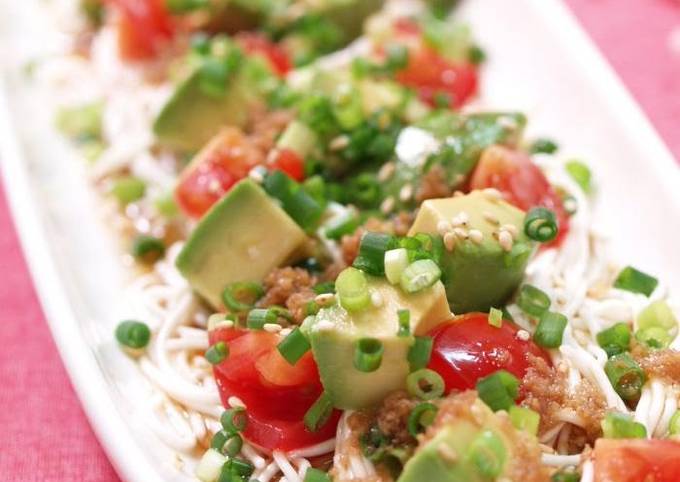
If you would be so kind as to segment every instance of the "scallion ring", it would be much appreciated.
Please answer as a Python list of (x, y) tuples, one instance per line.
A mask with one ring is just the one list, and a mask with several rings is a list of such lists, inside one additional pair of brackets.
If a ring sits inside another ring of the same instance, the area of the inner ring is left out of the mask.
[(277, 311), (271, 309), (263, 308), (257, 308), (249, 311), (247, 317), (246, 323), (248, 328), (260, 330), (263, 329), (265, 324), (269, 324), (276, 323), (278, 319)]
[(380, 340), (373, 338), (361, 338), (356, 343), (355, 347), (353, 364), (356, 369), (362, 372), (368, 373), (378, 370), (382, 362), (382, 358), (384, 350), (383, 344)]
[(133, 349), (140, 349), (145, 347), (148, 345), (151, 335), (150, 329), (145, 323), (133, 320), (120, 322), (115, 331), (115, 335), (118, 342), (124, 346)]
[(410, 348), (407, 356), (409, 361), (410, 369), (412, 372), (426, 367), (430, 360), (433, 343), (433, 339), (431, 337), (423, 336), (424, 337), (416, 336), (413, 344)]
[(632, 401), (637, 400), (640, 396), (642, 388), (646, 380), (645, 373), (636, 361), (627, 353), (622, 353), (612, 357), (605, 363), (604, 370), (614, 389), (625, 401)]
[(221, 450), (223, 454), (230, 457), (234, 457), (240, 453), (243, 445), (243, 441), (242, 437), (238, 434), (232, 434), (227, 438), (222, 446)]
[(359, 311), (368, 307), (370, 303), (370, 295), (368, 287), (368, 282), (363, 272), (353, 267), (349, 267), (342, 271), (338, 276), (335, 283), (336, 292), (342, 307), (349, 311)]
[(234, 312), (243, 312), (252, 308), (257, 300), (264, 295), (264, 289), (260, 283), (252, 282), (236, 282), (227, 286), (222, 293), (222, 300), (225, 306), (230, 310)]
[(221, 340), (210, 347), (205, 353), (205, 357), (212, 365), (216, 365), (220, 363), (226, 359), (229, 353), (229, 349), (226, 343)]
[(410, 394), (424, 400), (430, 400), (438, 398), (444, 394), (445, 386), (443, 378), (436, 372), (427, 368), (423, 368), (408, 375), (407, 380), (407, 389)]
[(236, 407), (225, 410), (220, 418), (221, 423), (224, 429), (230, 434), (238, 433), (244, 431), (247, 426), (248, 418), (245, 409), (241, 407)]
[(532, 285), (528, 284), (524, 284), (521, 288), (517, 300), (517, 306), (528, 315), (539, 319), (550, 307), (551, 301), (549, 297), (546, 293)]
[(313, 405), (308, 409), (303, 418), (305, 426), (310, 432), (317, 432), (327, 421), (332, 413), (333, 407), (331, 400), (327, 393), (323, 392)]
[(432, 424), (436, 415), (438, 408), (433, 404), (429, 402), (421, 402), (412, 409), (407, 421), (407, 427), (410, 434), (415, 437), (423, 431), (423, 429)]
[(524, 222), (524, 233), (531, 239), (543, 243), (551, 241), (557, 236), (559, 230), (557, 221), (555, 215), (551, 210), (541, 207), (533, 207), (526, 215)]

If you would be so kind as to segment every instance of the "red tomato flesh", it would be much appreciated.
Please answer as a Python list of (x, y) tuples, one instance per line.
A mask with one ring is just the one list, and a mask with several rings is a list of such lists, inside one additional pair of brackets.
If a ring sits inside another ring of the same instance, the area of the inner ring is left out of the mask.
[(163, 0), (109, 0), (119, 12), (118, 29), (118, 43), (120, 56), (127, 60), (143, 60), (151, 58), (158, 54), (162, 47), (173, 36), (173, 26)]
[(671, 440), (621, 439), (597, 439), (594, 450), (594, 462), (595, 482), (677, 482), (680, 478), (680, 442)]
[(208, 333), (211, 345), (223, 340), (229, 347), (229, 356), (221, 363), (214, 367), (214, 373), (222, 402), (228, 408), (228, 398), (234, 395), (244, 402), (247, 408), (248, 425), (244, 433), (245, 437), (256, 445), (269, 449), (289, 450), (319, 443), (334, 436), (340, 412), (335, 411), (329, 421), (316, 432), (310, 432), (304, 425), (303, 416), (323, 391), (316, 364), (310, 352), (306, 353), (293, 367), (282, 357), (276, 348), (281, 339), (279, 335), (266, 332), (231, 328), (219, 328)]
[(276, 153), (270, 167), (274, 170), (279, 170), (283, 172), (293, 179), (299, 182), (304, 180), (305, 176), (305, 171), (304, 162), (301, 156), (300, 156), (294, 151), (290, 149), (279, 149)]
[(265, 36), (261, 34), (253, 32), (246, 32), (238, 34), (236, 40), (246, 53), (253, 55), (262, 55), (270, 64), (275, 73), (281, 77), (285, 76), (287, 72), (291, 70), (292, 66), (287, 53), (278, 45), (270, 40)]
[(549, 362), (548, 354), (530, 340), (524, 341), (517, 337), (518, 328), (513, 322), (503, 321), (501, 328), (488, 324), (488, 313), (469, 313), (455, 318), (449, 322), (441, 325), (428, 334), (433, 337), (433, 348), (430, 362), (428, 367), (441, 375), (445, 381), (447, 393), (453, 390), (474, 389), (478, 379), (488, 375), (500, 369), (505, 369), (521, 380), (529, 367), (528, 354), (543, 358)]
[(507, 201), (525, 211), (537, 206), (541, 206), (551, 210), (555, 213), (559, 228), (558, 236), (548, 246), (558, 246), (566, 235), (569, 229), (569, 216), (565, 209), (562, 201), (538, 166), (533, 163), (527, 154), (500, 146), (492, 146), (484, 151), (470, 181), (470, 189), (481, 189), (491, 187), (498, 189)]

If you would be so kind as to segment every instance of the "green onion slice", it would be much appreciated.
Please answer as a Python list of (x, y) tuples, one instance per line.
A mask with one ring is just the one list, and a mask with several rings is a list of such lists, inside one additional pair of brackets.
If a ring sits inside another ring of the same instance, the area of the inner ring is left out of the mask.
[(423, 429), (432, 424), (437, 413), (438, 409), (435, 405), (429, 402), (421, 402), (412, 409), (407, 421), (407, 427), (410, 434), (415, 437), (423, 431)]
[(672, 341), (673, 338), (668, 331), (658, 326), (650, 326), (650, 327), (638, 330), (635, 334), (635, 338), (640, 342), (653, 349), (663, 349), (668, 347)]
[(492, 326), (499, 328), (502, 326), (503, 318), (503, 311), (492, 307), (489, 312), (488, 319), (488, 323)]
[(278, 320), (278, 315), (275, 309), (256, 308), (249, 311), (247, 317), (246, 323), (248, 328), (253, 329), (263, 329), (265, 324), (276, 323)]
[(565, 169), (572, 178), (580, 187), (584, 193), (589, 194), (592, 189), (591, 180), (592, 182), (592, 175), (588, 166), (577, 160), (567, 161), (565, 165)]
[(671, 436), (678, 435), (680, 434), (680, 410), (676, 410), (676, 411), (671, 418), (669, 424), (669, 433)]
[(146, 347), (150, 341), (151, 333), (149, 328), (145, 323), (133, 320), (127, 320), (118, 324), (118, 325), (115, 331), (115, 337), (120, 344), (126, 347), (134, 349), (140, 349)]
[(610, 412), (605, 417), (601, 423), (604, 437), (607, 438), (619, 439), (624, 438), (645, 438), (647, 434), (646, 427), (642, 424), (634, 421), (631, 415), (615, 412)]
[(152, 236), (144, 235), (138, 235), (133, 241), (131, 252), (136, 259), (145, 263), (153, 263), (162, 257), (165, 252), (165, 245), (163, 240)]
[(549, 311), (542, 315), (534, 333), (533, 338), (535, 343), (540, 346), (546, 348), (558, 348), (562, 343), (564, 331), (567, 325), (567, 318), (563, 314)]
[(329, 221), (325, 228), (325, 235), (328, 239), (339, 240), (345, 235), (353, 234), (359, 226), (359, 218), (353, 213), (347, 213)]
[(540, 415), (536, 412), (528, 408), (513, 405), (508, 410), (509, 417), (513, 425), (516, 429), (525, 431), (535, 436), (538, 434), (540, 419)]
[(205, 358), (213, 365), (219, 364), (226, 359), (229, 353), (229, 349), (226, 343), (222, 341), (220, 341), (211, 346), (205, 353)]
[(356, 342), (354, 354), (354, 367), (359, 371), (367, 373), (378, 370), (381, 366), (384, 349), (382, 342), (380, 340), (373, 338), (361, 338)]
[(413, 344), (410, 348), (408, 354), (408, 359), (410, 367), (410, 371), (414, 372), (415, 371), (426, 367), (430, 360), (433, 343), (433, 338), (425, 336), (424, 337), (416, 336)]
[(625, 352), (629, 349), (631, 336), (631, 330), (627, 323), (618, 323), (600, 332), (596, 335), (596, 339), (601, 348), (602, 347), (609, 357)]
[(524, 233), (531, 239), (543, 243), (551, 241), (557, 236), (559, 230), (557, 221), (555, 215), (551, 210), (541, 207), (533, 207), (526, 215), (524, 223)]
[(225, 443), (231, 435), (224, 430), (220, 430), (214, 434), (211, 440), (211, 448), (221, 452), (223, 448)]
[(635, 293), (639, 293), (649, 297), (657, 287), (658, 283), (657, 279), (630, 266), (628, 266), (620, 272), (615, 281), (613, 286), (616, 288), (628, 291)]
[(640, 396), (642, 388), (646, 380), (645, 373), (635, 360), (627, 353), (621, 353), (610, 358), (606, 363), (604, 367), (605, 372), (615, 390), (621, 398), (627, 401), (632, 401), (637, 400)]
[(254, 471), (254, 466), (248, 461), (238, 458), (231, 458), (223, 465), (218, 482), (233, 482), (246, 480), (251, 476)]
[(250, 310), (254, 305), (256, 301), (264, 295), (264, 289), (260, 283), (252, 282), (236, 282), (227, 286), (222, 293), (222, 299), (225, 306), (230, 310), (234, 312), (242, 312)]
[(333, 407), (331, 400), (327, 393), (323, 392), (320, 396), (305, 414), (303, 419), (306, 427), (310, 432), (315, 432), (327, 422), (332, 413)]
[(118, 201), (122, 205), (126, 205), (142, 198), (146, 191), (146, 185), (144, 181), (135, 177), (129, 176), (119, 178), (115, 181), (111, 189), (111, 193)]
[(407, 389), (410, 394), (424, 400), (430, 400), (438, 398), (444, 394), (445, 388), (445, 384), (443, 378), (436, 372), (426, 368), (415, 371), (407, 376)]
[(551, 303), (549, 296), (544, 292), (535, 286), (528, 284), (524, 284), (520, 290), (517, 301), (517, 305), (528, 315), (539, 319), (545, 312), (549, 310)]
[(395, 284), (399, 283), (402, 274), (409, 264), (409, 254), (406, 248), (397, 248), (385, 252), (384, 261), (385, 276), (390, 284)]
[(233, 407), (235, 408), (228, 409), (223, 412), (220, 418), (221, 423), (225, 431), (229, 434), (235, 434), (245, 430), (248, 421), (246, 412), (243, 407)]
[(342, 271), (338, 276), (335, 283), (335, 287), (341, 306), (349, 311), (357, 311), (362, 310), (368, 307), (371, 301), (368, 286), (368, 282), (363, 272), (353, 267), (349, 267)]
[(476, 386), (479, 398), (483, 401), (494, 411), (503, 410), (507, 410), (513, 405), (519, 393), (519, 380), (513, 375), (505, 370), (499, 370), (491, 374), (478, 380)]
[(288, 363), (294, 366), (301, 357), (310, 350), (311, 346), (309, 341), (300, 329), (299, 327), (296, 327), (278, 344), (277, 348), (279, 352)]
[(467, 460), (475, 466), (477, 470), (483, 477), (495, 479), (502, 473), (507, 459), (507, 451), (502, 438), (497, 435), (494, 431), (487, 429), (478, 434), (471, 443), (466, 456)]
[(224, 443), (221, 450), (223, 454), (230, 457), (234, 457), (240, 453), (243, 445), (243, 440), (241, 436), (237, 434), (233, 434), (227, 438)]
[(637, 319), (637, 325), (639, 329), (644, 329), (654, 327), (661, 328), (671, 334), (676, 334), (678, 330), (678, 322), (672, 310), (666, 301), (662, 300), (658, 300), (651, 303), (640, 312)]
[(403, 290), (408, 293), (414, 293), (430, 287), (440, 279), (442, 273), (438, 265), (432, 259), (420, 259), (410, 264), (402, 273), (400, 281), (400, 285)]
[(545, 138), (539, 138), (534, 141), (531, 145), (529, 149), (530, 153), (535, 154), (537, 153), (552, 154), (556, 152), (558, 148), (558, 146), (553, 140)]
[(327, 473), (315, 468), (311, 467), (307, 469), (305, 475), (304, 482), (332, 482), (330, 477)]
[(385, 252), (395, 247), (396, 243), (394, 236), (388, 234), (371, 232), (366, 232), (361, 239), (358, 255), (353, 264), (354, 267), (374, 276), (382, 276), (386, 273), (384, 264)]
[(410, 310), (406, 309), (400, 309), (397, 311), (398, 323), (399, 327), (398, 329), (397, 336), (402, 337), (410, 336), (411, 332), (410, 331)]

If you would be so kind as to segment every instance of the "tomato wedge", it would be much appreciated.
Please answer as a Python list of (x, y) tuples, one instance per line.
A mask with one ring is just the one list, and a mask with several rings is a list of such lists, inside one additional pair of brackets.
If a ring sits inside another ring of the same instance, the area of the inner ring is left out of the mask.
[(551, 210), (555, 213), (559, 227), (559, 232), (557, 238), (547, 245), (552, 246), (558, 246), (565, 237), (569, 229), (569, 216), (565, 209), (561, 199), (538, 166), (533, 163), (527, 154), (501, 146), (491, 146), (484, 151), (470, 181), (470, 189), (481, 189), (491, 187), (498, 189), (507, 201), (525, 211), (537, 206), (541, 206)]
[(235, 128), (224, 128), (217, 136), (210, 141), (196, 157), (194, 161), (182, 172), (179, 182), (175, 190), (175, 197), (182, 211), (190, 217), (199, 218), (237, 182), (246, 177), (252, 168), (264, 162), (264, 158), (262, 152), (251, 144), (243, 132)]
[(334, 437), (340, 413), (335, 411), (329, 420), (316, 432), (309, 431), (304, 425), (303, 416), (323, 391), (315, 361), (309, 351), (293, 367), (282, 357), (276, 348), (281, 339), (279, 335), (259, 330), (248, 330), (233, 328), (218, 328), (208, 333), (211, 345), (223, 340), (229, 347), (229, 356), (221, 363), (214, 367), (214, 374), (223, 404), (228, 407), (228, 397), (235, 396), (241, 399), (247, 407), (248, 425), (244, 433), (247, 439), (258, 446), (269, 449), (290, 450), (315, 444)]
[(275, 73), (282, 77), (286, 75), (287, 72), (291, 70), (292, 66), (288, 54), (278, 45), (270, 40), (262, 34), (253, 32), (245, 32), (239, 34), (236, 38), (237, 43), (241, 46), (246, 53), (252, 55), (262, 55), (270, 64)]
[(164, 45), (173, 35), (173, 27), (170, 16), (166, 9), (164, 0), (109, 0), (119, 13), (117, 28), (118, 32), (118, 43), (120, 56), (127, 60), (144, 60), (149, 59), (157, 55)]
[(680, 478), (680, 442), (671, 440), (648, 439), (597, 439), (594, 450), (594, 462), (595, 482), (677, 482)]
[(474, 389), (478, 379), (488, 375), (500, 369), (505, 369), (521, 380), (529, 367), (528, 354), (543, 358), (550, 363), (547, 353), (529, 340), (525, 341), (518, 338), (517, 333), (519, 329), (514, 323), (504, 320), (500, 328), (488, 324), (488, 313), (470, 313), (457, 317), (433, 330), (429, 335), (433, 337), (433, 348), (429, 368), (439, 373), (446, 383), (446, 391), (457, 390)]
[(275, 170), (279, 170), (283, 172), (293, 179), (299, 182), (304, 180), (305, 176), (305, 169), (304, 162), (301, 156), (291, 149), (284, 148), (277, 150), (270, 166), (271, 169)]

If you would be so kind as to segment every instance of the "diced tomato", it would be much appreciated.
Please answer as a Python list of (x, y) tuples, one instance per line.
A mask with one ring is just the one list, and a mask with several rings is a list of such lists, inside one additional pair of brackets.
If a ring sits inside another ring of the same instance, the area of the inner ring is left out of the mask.
[(157, 54), (163, 46), (173, 36), (173, 26), (169, 15), (166, 9), (164, 0), (109, 0), (119, 13), (118, 26), (118, 35), (119, 51), (122, 58), (129, 60), (142, 60), (151, 58)]
[(677, 482), (680, 478), (680, 442), (669, 440), (625, 439), (598, 439), (595, 444), (594, 455), (594, 462), (595, 482)]
[(560, 198), (539, 167), (535, 165), (527, 154), (500, 146), (493, 146), (485, 150), (471, 178), (470, 189), (481, 189), (491, 187), (498, 189), (507, 201), (525, 211), (537, 206), (543, 206), (555, 212), (559, 227), (558, 237), (548, 245), (557, 246), (565, 237), (569, 229), (569, 217)]
[(436, 103), (437, 95), (443, 94), (448, 96), (451, 107), (460, 107), (477, 92), (478, 84), (477, 68), (473, 65), (464, 63), (453, 63), (443, 58), (433, 50), (424, 46), (417, 49), (411, 49), (407, 66), (402, 70), (396, 73), (396, 80), (404, 85), (415, 89), (422, 100), (432, 105)]
[(474, 389), (478, 379), (488, 375), (500, 369), (504, 369), (513, 374), (521, 380), (529, 367), (528, 354), (543, 358), (549, 362), (548, 355), (530, 340), (524, 341), (517, 337), (518, 328), (513, 322), (503, 321), (501, 328), (488, 324), (488, 313), (470, 313), (457, 317), (433, 330), (429, 335), (433, 337), (433, 348), (429, 368), (439, 373), (445, 381), (447, 391), (456, 390)]
[(276, 153), (271, 165), (271, 169), (276, 170), (280, 170), (296, 181), (302, 181), (305, 177), (305, 168), (303, 159), (294, 151), (290, 149), (279, 149)]
[(303, 416), (323, 391), (316, 365), (311, 353), (307, 353), (293, 367), (282, 357), (276, 348), (281, 339), (279, 335), (267, 332), (230, 328), (220, 328), (211, 331), (209, 335), (211, 345), (223, 340), (229, 347), (229, 354), (225, 361), (213, 368), (223, 405), (228, 406), (228, 397), (235, 396), (241, 399), (247, 407), (248, 425), (244, 434), (247, 439), (258, 446), (270, 449), (290, 450), (318, 443), (333, 437), (339, 417), (337, 410), (317, 432), (310, 432), (304, 425)]
[(290, 60), (286, 52), (279, 46), (262, 34), (251, 32), (241, 33), (235, 39), (248, 54), (261, 55), (268, 60), (275, 72), (280, 76), (284, 76), (292, 68)]
[(260, 150), (251, 145), (243, 132), (235, 128), (224, 128), (196, 157), (194, 161), (183, 171), (175, 191), (175, 196), (179, 206), (190, 217), (199, 218), (237, 182), (247, 176), (252, 168), (263, 163), (263, 156)]
[(421, 30), (419, 26), (416, 22), (409, 18), (404, 17), (400, 17), (393, 22), (394, 29), (397, 36), (420, 36)]

